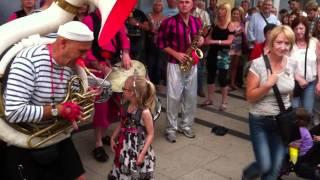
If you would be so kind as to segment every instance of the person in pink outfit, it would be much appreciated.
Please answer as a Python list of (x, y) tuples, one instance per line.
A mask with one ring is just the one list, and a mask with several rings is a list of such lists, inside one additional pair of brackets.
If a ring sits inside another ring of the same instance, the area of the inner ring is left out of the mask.
[(21, 17), (23, 17), (33, 12), (36, 6), (36, 0), (21, 0), (21, 9), (15, 12), (10, 15), (7, 21), (9, 22), (13, 20), (17, 19)]
[[(98, 40), (99, 30), (101, 26), (101, 16), (99, 10), (97, 10), (84, 18), (82, 22), (88, 26), (94, 33), (95, 38), (93, 42), (92, 49), (87, 53), (86, 58), (86, 65), (91, 68), (96, 70), (100, 73), (95, 73), (98, 77), (103, 78), (107, 75), (110, 70), (110, 66), (120, 60), (121, 60), (123, 68), (128, 69), (131, 67), (131, 59), (129, 55), (130, 46), (130, 42), (128, 37), (127, 37), (125, 25), (119, 30), (109, 43), (102, 47), (98, 44)], [(109, 158), (103, 147), (103, 143), (108, 144), (110, 139), (108, 136), (104, 138), (103, 137), (104, 132), (109, 126), (118, 116), (120, 100), (120, 94), (114, 94), (107, 102), (103, 103), (95, 103), (95, 114), (93, 120), (93, 124), (95, 131), (95, 147), (93, 151), (93, 155), (96, 160), (100, 162), (106, 162)]]

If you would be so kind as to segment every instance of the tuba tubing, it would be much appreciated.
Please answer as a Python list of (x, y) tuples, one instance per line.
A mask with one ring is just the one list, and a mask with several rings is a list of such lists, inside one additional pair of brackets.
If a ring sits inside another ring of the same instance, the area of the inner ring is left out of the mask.
[[(36, 34), (44, 35), (56, 31), (60, 25), (72, 20), (76, 14), (69, 11), (71, 6), (73, 6), (73, 12), (84, 3), (87, 2), (92, 4), (101, 9), (102, 19), (102, 27), (103, 27), (111, 11), (118, 0), (56, 0), (47, 10), (20, 18), (0, 26), (0, 54), (3, 54), (5, 50), (10, 49), (6, 53), (0, 60), (0, 78), (3, 76), (9, 63), (20, 50), (29, 46), (52, 43), (52, 41), (44, 40), (37, 36), (33, 36), (19, 43), (18, 42), (22, 39), (30, 36)], [(3, 113), (0, 117), (0, 139), (6, 142), (8, 145), (12, 145), (23, 148), (28, 148), (27, 142), (30, 137), (30, 135), (25, 134), (13, 128), (7, 123)], [(62, 133), (36, 148), (43, 148), (57, 143), (70, 136), (71, 129), (70, 127), (70, 132)], [(83, 86), (85, 90), (88, 88), (87, 75), (84, 69), (77, 65), (76, 69), (77, 73), (83, 81)], [(12, 49), (8, 48), (17, 42)], [(134, 0), (130, 0), (130, 2), (135, 2)], [(124, 3), (124, 0), (120, 1)]]
[[(9, 47), (14, 44), (18, 42), (22, 39), (34, 34), (45, 35), (52, 32), (56, 32), (59, 26), (60, 25), (72, 20), (75, 15), (68, 12), (60, 7), (57, 2), (54, 2), (49, 8), (41, 12), (26, 16), (7, 23), (1, 26), (0, 27), (0, 55)], [(86, 2), (92, 3), (100, 9), (104, 9), (101, 11), (102, 17), (102, 28), (116, 1), (117, 0), (64, 0), (72, 5), (78, 7)], [(11, 59), (0, 60), (0, 77), (2, 77), (7, 66), (10, 62)], [(31, 23), (35, 21), (37, 23)], [(14, 33), (12, 32), (14, 29)]]
[[(37, 33), (41, 35), (44, 35), (57, 30), (58, 26), (71, 20), (75, 16), (67, 12), (62, 9), (54, 2), (47, 10), (17, 19), (0, 26), (0, 31), (3, 35), (0, 39), (1, 43), (0, 46), (0, 54), (2, 54), (5, 49), (24, 38)], [(37, 23), (31, 23), (33, 22), (39, 22)], [(4, 64), (0, 64), (1, 67)], [(12, 32), (14, 29), (14, 33)]]

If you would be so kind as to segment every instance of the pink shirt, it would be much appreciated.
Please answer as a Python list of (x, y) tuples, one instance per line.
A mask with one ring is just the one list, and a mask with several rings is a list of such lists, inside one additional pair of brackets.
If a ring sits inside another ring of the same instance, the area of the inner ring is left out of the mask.
[[(129, 50), (130, 48), (130, 42), (128, 37), (127, 36), (127, 31), (125, 25), (123, 25), (121, 29), (118, 31), (120, 40), (120, 45), (116, 44), (119, 42), (116, 40), (116, 36), (113, 37), (109, 43), (104, 46), (101, 47), (102, 50), (114, 53), (117, 51), (117, 47), (120, 47), (122, 51), (123, 50)], [(93, 31), (94, 29), (93, 23), (94, 23), (92, 18), (91, 15), (88, 15), (81, 21), (89, 27), (89, 29)], [(90, 60), (97, 60), (97, 59), (93, 54), (92, 50), (89, 50), (87, 53), (87, 59)], [(102, 17), (101, 16), (99, 12), (100, 11), (96, 11), (98, 17)]]

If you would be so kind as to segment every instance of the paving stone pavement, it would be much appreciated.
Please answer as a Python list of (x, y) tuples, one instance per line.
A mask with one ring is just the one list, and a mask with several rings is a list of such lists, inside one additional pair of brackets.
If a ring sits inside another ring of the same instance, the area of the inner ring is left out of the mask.
[[(196, 139), (189, 139), (178, 133), (177, 136), (177, 142), (173, 144), (167, 142), (163, 136), (166, 124), (164, 111), (156, 122), (155, 127), (155, 137), (153, 145), (156, 155), (156, 180), (225, 180), (229, 179), (236, 180), (240, 180), (242, 169), (254, 159), (251, 145), (249, 140), (247, 119), (248, 105), (244, 100), (242, 90), (232, 91), (230, 98), (227, 111), (223, 112), (218, 110), (220, 99), (220, 95), (216, 93), (214, 105), (203, 108), (198, 107), (195, 122), (193, 127), (196, 134)], [(107, 180), (107, 173), (111, 170), (113, 159), (113, 155), (108, 145), (104, 147), (106, 151), (110, 156), (109, 162), (103, 163), (96, 162), (93, 158), (92, 153), (94, 146), (94, 137), (93, 130), (88, 127), (74, 134), (73, 139), (83, 161), (86, 171), (87, 180)], [(224, 136), (217, 136), (211, 133), (211, 127), (214, 125), (220, 125), (228, 128), (229, 132)], [(114, 123), (106, 133), (110, 135), (115, 127), (119, 123)], [(165, 95), (159, 95), (160, 98), (165, 111)], [(286, 180), (299, 180), (293, 175), (283, 178)], [(200, 103), (205, 99), (199, 98), (197, 103)]]

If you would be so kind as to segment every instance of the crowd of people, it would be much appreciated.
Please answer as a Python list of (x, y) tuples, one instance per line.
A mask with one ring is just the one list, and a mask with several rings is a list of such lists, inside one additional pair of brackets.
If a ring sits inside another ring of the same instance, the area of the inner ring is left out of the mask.
[[(109, 156), (102, 145), (108, 144), (115, 154), (114, 165), (107, 179), (154, 179), (156, 156), (151, 144), (154, 137), (153, 111), (156, 101), (156, 91), (163, 93), (161, 86), (166, 86), (166, 112), (167, 126), (163, 136), (170, 143), (177, 142), (177, 133), (181, 133), (188, 138), (196, 138), (193, 126), (197, 104), (197, 95), (206, 99), (199, 106), (210, 106), (217, 102), (214, 95), (218, 85), (221, 90), (221, 101), (218, 109), (225, 112), (228, 108), (228, 95), (230, 91), (246, 87), (245, 96), (250, 105), (249, 114), (249, 126), (255, 161), (243, 170), (242, 179), (252, 179), (275, 180), (280, 177), (280, 173), (288, 147), (282, 142), (275, 119), (280, 112), (274, 86), (278, 89), (286, 109), (297, 108), (297, 120), (302, 139), (289, 144), (301, 150), (295, 168), (296, 173), (303, 178), (320, 179), (319, 159), (318, 155), (320, 138), (318, 96), (320, 92), (320, 42), (320, 13), (317, 1), (309, 1), (303, 7), (298, 0), (289, 0), (289, 10), (283, 8), (278, 12), (271, 0), (259, 0), (256, 7), (251, 7), (252, 1), (242, 0), (238, 7), (233, 7), (228, 3), (220, 3), (216, 0), (211, 0), (207, 8), (202, 0), (167, 0), (167, 8), (162, 0), (154, 0), (151, 12), (146, 14), (137, 8), (132, 11), (126, 21), (110, 41), (102, 47), (98, 42), (99, 32), (101, 28), (101, 13), (98, 8), (94, 9), (87, 3), (82, 6), (73, 21), (61, 26), (53, 37), (57, 39), (53, 44), (31, 47), (23, 50), (15, 57), (9, 71), (4, 92), (6, 120), (10, 123), (48, 123), (49, 119), (60, 117), (73, 122), (81, 118), (80, 107), (74, 102), (60, 103), (66, 95), (67, 83), (80, 56), (97, 77), (103, 78), (108, 75), (113, 65), (120, 62), (123, 69), (129, 70), (133, 65), (133, 59), (142, 62), (147, 69), (147, 78), (136, 74), (129, 76), (123, 85), (121, 93), (114, 93), (107, 102), (94, 104), (95, 110), (93, 120), (95, 143), (92, 153), (94, 159), (100, 162), (108, 162)], [(2, 150), (7, 157), (1, 157), (5, 163), (6, 179), (85, 179), (83, 166), (71, 139), (67, 138), (53, 146), (38, 150), (9, 146)], [(47, 9), (53, 0), (42, 0), (40, 9), (35, 9), (36, 0), (22, 0), (22, 9), (11, 14), (7, 21), (13, 21), (18, 18)], [(121, 121), (110, 137), (105, 135), (111, 123)], [(37, 157), (43, 158), (43, 153), (51, 154), (48, 161), (39, 163)], [(70, 164), (62, 163), (66, 158)], [(121, 104), (121, 99), (128, 103)]]

